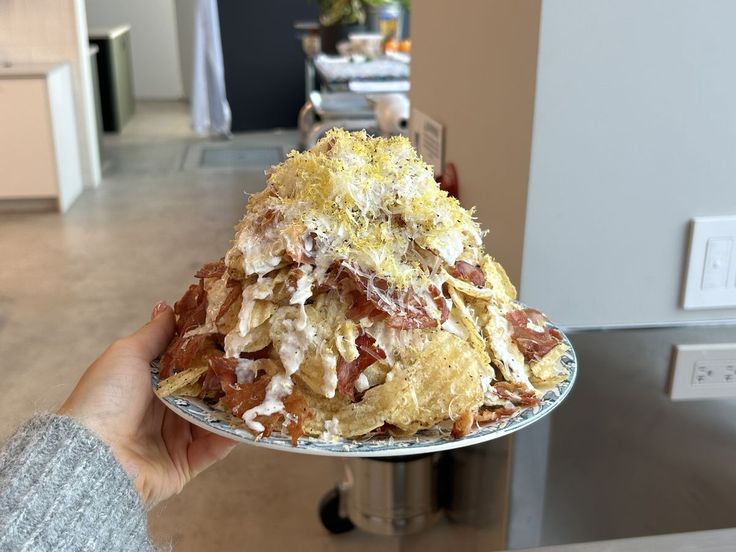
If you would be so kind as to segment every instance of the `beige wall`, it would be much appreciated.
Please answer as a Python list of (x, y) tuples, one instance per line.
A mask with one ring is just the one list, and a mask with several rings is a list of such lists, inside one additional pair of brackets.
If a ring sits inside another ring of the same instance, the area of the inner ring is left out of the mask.
[(520, 281), (523, 246), (533, 111), (540, 5), (539, 0), (464, 0), (460, 3), (443, 0), (420, 0), (412, 4), (411, 24), (412, 34), (412, 106), (445, 125), (445, 161), (455, 163), (460, 181), (460, 196), (464, 207), (477, 206), (478, 219), (490, 232), (486, 240), (487, 249), (503, 263), (515, 285)]
[(0, 63), (11, 63), (15, 64), (67, 62), (71, 63), (77, 126), (82, 160), (83, 179), (86, 186), (98, 185), (101, 177), (93, 94), (86, 31), (86, 19), (83, 0), (1, 0), (0, 5)]

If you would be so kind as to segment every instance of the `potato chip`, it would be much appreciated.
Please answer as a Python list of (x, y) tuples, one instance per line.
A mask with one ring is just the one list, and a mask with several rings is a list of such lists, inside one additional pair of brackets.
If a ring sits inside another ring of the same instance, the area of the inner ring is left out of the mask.
[(447, 283), (453, 287), (456, 290), (470, 297), (488, 300), (494, 298), (497, 294), (495, 290), (485, 287), (481, 288), (453, 276), (443, 269), (443, 275), (446, 279)]
[(530, 387), (529, 376), (529, 370), (525, 363), (524, 358), (516, 344), (512, 341), (507, 322), (499, 308), (489, 302), (487, 306), (489, 317), (489, 321), (483, 328), (486, 339), (487, 349), (494, 365), (499, 369), (506, 381)]
[(461, 296), (456, 291), (452, 284), (448, 284), (448, 289), (453, 302), (454, 308), (457, 309), (457, 314), (463, 326), (467, 332), (473, 346), (478, 351), (485, 351), (486, 345), (480, 334), (472, 312), (469, 310)]
[(270, 330), (270, 323), (267, 321), (247, 333), (244, 337), (240, 335), (236, 327), (226, 335), (224, 341), (226, 356), (238, 357), (240, 352), (244, 352), (248, 353), (262, 350), (271, 343)]
[(355, 344), (356, 339), (358, 335), (358, 328), (356, 324), (350, 320), (346, 320), (341, 324), (339, 325), (335, 334), (335, 345), (341, 356), (345, 361), (350, 362), (354, 361), (359, 356), (359, 352)]
[(187, 385), (177, 390), (176, 394), (180, 396), (198, 397), (202, 391), (202, 384), (198, 381)]
[(268, 300), (257, 299), (243, 304), (240, 310), (239, 321), (239, 332), (245, 333), (262, 324), (275, 312), (276, 306)]
[(515, 300), (517, 296), (517, 290), (511, 282), (502, 266), (489, 255), (484, 255), (481, 263), (481, 267), (486, 277), (486, 286), (494, 290), (497, 304), (504, 304)]
[(557, 384), (568, 378), (568, 371), (562, 364), (560, 360), (567, 350), (567, 348), (564, 344), (560, 344), (553, 349), (537, 362), (531, 364), (532, 380), (533, 383), (547, 384)]
[(208, 365), (200, 365), (189, 369), (185, 371), (174, 374), (159, 383), (159, 386), (156, 392), (159, 397), (163, 398), (176, 393), (197, 381), (202, 375), (206, 373), (208, 369)]
[(337, 418), (342, 436), (358, 436), (371, 431), (387, 423), (411, 432), (430, 427), (442, 420), (479, 407), (482, 403), (483, 397), (479, 381), (483, 359), (454, 335), (440, 331), (435, 332), (427, 347), (418, 356), (415, 363), (410, 366), (397, 366), (387, 376), (384, 383), (366, 391), (360, 402), (340, 405), (312, 395), (308, 396), (308, 402), (321, 414), (311, 426), (313, 431), (323, 429), (318, 423)]

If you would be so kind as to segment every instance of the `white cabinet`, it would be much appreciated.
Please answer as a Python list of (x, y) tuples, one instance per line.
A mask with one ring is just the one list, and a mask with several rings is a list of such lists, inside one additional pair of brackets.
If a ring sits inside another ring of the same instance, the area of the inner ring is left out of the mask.
[(83, 184), (70, 69), (68, 64), (31, 64), (0, 67), (0, 178), (0, 210), (49, 206), (63, 212), (74, 202), (81, 192)]

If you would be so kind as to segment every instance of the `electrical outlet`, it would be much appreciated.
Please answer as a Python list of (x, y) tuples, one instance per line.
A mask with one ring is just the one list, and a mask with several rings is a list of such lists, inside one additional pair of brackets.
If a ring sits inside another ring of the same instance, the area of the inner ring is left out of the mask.
[(726, 344), (677, 345), (673, 349), (673, 359), (670, 378), (670, 396), (672, 400), (682, 400), (720, 398), (736, 398), (736, 343)]
[(736, 216), (725, 216), (721, 217), (695, 217), (691, 224), (690, 247), (686, 279), (683, 297), (683, 309), (719, 308), (736, 307)]

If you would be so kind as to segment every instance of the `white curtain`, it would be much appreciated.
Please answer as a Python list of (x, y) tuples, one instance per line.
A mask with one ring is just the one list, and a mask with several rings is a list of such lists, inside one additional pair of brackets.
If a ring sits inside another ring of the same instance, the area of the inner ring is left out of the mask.
[(231, 132), (231, 113), (225, 91), (224, 68), (217, 0), (197, 0), (195, 20), (191, 108), (193, 127), (196, 132), (207, 135), (229, 136)]

